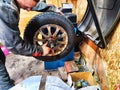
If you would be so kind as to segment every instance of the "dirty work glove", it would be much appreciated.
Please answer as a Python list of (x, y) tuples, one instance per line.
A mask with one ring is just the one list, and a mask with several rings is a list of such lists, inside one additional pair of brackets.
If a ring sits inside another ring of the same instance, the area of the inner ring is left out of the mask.
[(42, 56), (43, 52), (43, 50), (41, 46), (37, 46), (36, 50), (37, 49), (36, 51), (32, 53), (32, 56), (36, 57), (41, 56)]

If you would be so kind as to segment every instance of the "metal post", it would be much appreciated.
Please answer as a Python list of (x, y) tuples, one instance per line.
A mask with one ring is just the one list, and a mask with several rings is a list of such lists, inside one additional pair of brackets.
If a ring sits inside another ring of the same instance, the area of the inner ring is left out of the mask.
[(87, 0), (89, 9), (90, 9), (94, 22), (98, 33), (99, 37), (101, 41), (101, 48), (105, 48), (106, 46), (106, 42), (102, 34), (101, 28), (99, 23), (95, 9), (95, 7), (93, 1), (94, 0)]

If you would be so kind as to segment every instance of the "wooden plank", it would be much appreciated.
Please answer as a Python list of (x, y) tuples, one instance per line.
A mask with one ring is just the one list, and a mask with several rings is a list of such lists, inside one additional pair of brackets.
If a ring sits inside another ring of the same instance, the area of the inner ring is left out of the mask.
[(86, 66), (88, 67), (90, 71), (95, 73), (98, 77), (100, 86), (101, 86), (101, 90), (108, 90), (108, 87), (106, 77), (105, 70), (103, 64), (102, 59), (100, 55), (99, 49), (96, 47), (95, 47), (94, 43), (89, 41), (90, 40), (85, 41), (80, 47), (80, 49), (85, 58), (86, 62), (87, 62)]
[(87, 0), (77, 0), (77, 4), (76, 7), (75, 11), (76, 9), (75, 13), (77, 16), (77, 22), (80, 22), (82, 19), (86, 11), (87, 5)]

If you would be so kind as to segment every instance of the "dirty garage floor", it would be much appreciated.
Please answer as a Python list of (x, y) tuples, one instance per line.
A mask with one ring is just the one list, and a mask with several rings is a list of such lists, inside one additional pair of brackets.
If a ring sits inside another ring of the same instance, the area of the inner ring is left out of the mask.
[(45, 76), (49, 75), (58, 76), (59, 78), (59, 75), (56, 69), (56, 72), (55, 70), (53, 71), (48, 71), (44, 70), (44, 62), (40, 60), (38, 60), (32, 57), (23, 56), (19, 55), (15, 55), (11, 53), (12, 54), (10, 54), (7, 56), (6, 65), (8, 71), (11, 78), (11, 79), (15, 80), (15, 82), (16, 84), (20, 82), (28, 77), (38, 75), (47, 75)]

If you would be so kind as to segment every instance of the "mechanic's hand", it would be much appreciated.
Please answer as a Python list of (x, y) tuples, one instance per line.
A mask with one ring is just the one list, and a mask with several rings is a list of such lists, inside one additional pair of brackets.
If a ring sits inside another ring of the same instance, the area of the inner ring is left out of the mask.
[(32, 56), (37, 57), (41, 56), (45, 56), (50, 52), (50, 48), (46, 45), (48, 44), (46, 43), (41, 46), (37, 46), (37, 51), (33, 53), (32, 52)]
[(52, 4), (48, 4), (48, 6), (53, 7), (54, 7), (54, 10), (53, 11), (62, 15), (64, 15), (64, 13), (62, 13), (60, 8), (58, 8), (54, 5)]
[(43, 52), (42, 56), (46, 56), (48, 53), (49, 55), (50, 49), (47, 45), (47, 43), (46, 43), (42, 45), (43, 51)]
[(36, 52), (32, 53), (32, 55), (33, 57), (37, 57), (42, 56), (42, 53), (40, 52)]
[(57, 8), (55, 12), (60, 13), (58, 14), (64, 15), (63, 11), (62, 13), (61, 10)]

